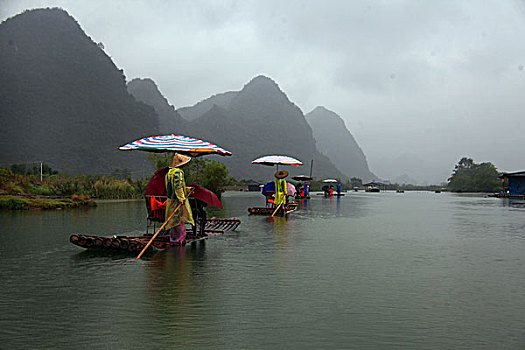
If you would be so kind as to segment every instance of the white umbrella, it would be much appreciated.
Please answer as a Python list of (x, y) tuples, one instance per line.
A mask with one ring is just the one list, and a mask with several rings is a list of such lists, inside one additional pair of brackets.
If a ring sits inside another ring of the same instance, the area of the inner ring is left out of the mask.
[(252, 161), (252, 164), (260, 164), (270, 166), (282, 164), (282, 165), (299, 166), (303, 165), (304, 164), (300, 161), (296, 159), (289, 156), (277, 155), (271, 155), (267, 156), (264, 156), (256, 159)]

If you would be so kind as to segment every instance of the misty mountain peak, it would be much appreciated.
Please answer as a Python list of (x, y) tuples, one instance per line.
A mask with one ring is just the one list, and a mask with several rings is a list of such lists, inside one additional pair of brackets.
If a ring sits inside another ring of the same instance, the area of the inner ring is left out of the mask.
[(267, 93), (272, 92), (284, 95), (284, 94), (281, 90), (276, 82), (270, 78), (262, 75), (259, 75), (251, 80), (250, 82), (245, 85), (241, 91), (241, 93), (247, 93), (254, 92), (256, 93), (265, 92)]
[(216, 105), (224, 108), (228, 107), (231, 101), (238, 93), (238, 91), (230, 91), (228, 92), (216, 94), (192, 106), (188, 107), (182, 107), (176, 111), (185, 119), (190, 121), (196, 119), (200, 117), (209, 111)]
[(326, 107), (322, 106), (318, 106), (316, 107), (311, 111), (314, 112), (318, 113), (321, 112), (330, 112)]
[(256, 87), (266, 87), (264, 86), (278, 88), (278, 84), (275, 81), (268, 77), (263, 75), (260, 75), (255, 77), (249, 82), (245, 85), (245, 88), (249, 86)]
[(162, 94), (153, 80), (149, 78), (135, 78), (127, 83), (127, 88), (130, 93), (136, 98), (142, 102), (155, 106), (155, 103), (152, 102), (169, 104), (166, 98)]
[(158, 90), (158, 88), (154, 81), (152, 79), (148, 78), (134, 78), (128, 83), (128, 87), (131, 86), (138, 84), (142, 84), (150, 88), (155, 88), (153, 89)]
[(367, 181), (376, 178), (374, 174), (370, 172), (365, 156), (361, 149), (350, 132), (346, 127), (343, 119), (338, 114), (321, 106), (319, 106), (304, 116), (312, 129), (319, 151), (329, 157), (332, 162), (345, 174), (349, 177), (357, 177)]
[(259, 75), (246, 84), (236, 97), (232, 101), (230, 107), (234, 110), (265, 110), (267, 115), (273, 116), (270, 118), (276, 118), (283, 112), (282, 108), (290, 108), (294, 110), (292, 114), (300, 114), (303, 119), (302, 113), (288, 98), (285, 93), (281, 90), (276, 82), (265, 76)]
[(314, 108), (309, 114), (312, 118), (318, 117), (335, 116), (339, 117), (336, 113), (330, 110), (323, 106), (318, 106)]
[(305, 116), (310, 125), (320, 123), (325, 123), (329, 121), (332, 123), (337, 124), (337, 127), (341, 127), (346, 128), (344, 121), (339, 115), (332, 111), (322, 106), (318, 106), (309, 113), (305, 115)]
[(181, 127), (184, 122), (181, 116), (177, 113), (175, 109), (163, 95), (154, 81), (149, 78), (136, 78), (127, 83), (127, 88), (130, 94), (134, 96), (136, 100), (144, 103), (154, 108), (158, 116), (159, 124), (159, 131), (163, 133), (170, 133)]
[[(73, 23), (80, 28), (76, 20), (66, 11), (62, 9), (57, 7), (51, 8), (39, 8), (26, 10), (18, 15), (8, 18), (6, 22), (15, 19), (18, 21), (22, 21), (26, 23), (34, 20), (33, 26), (49, 30), (60, 30), (60, 25), (63, 24), (63, 21)], [(40, 34), (42, 33), (36, 32), (32, 32), (35, 34)]]

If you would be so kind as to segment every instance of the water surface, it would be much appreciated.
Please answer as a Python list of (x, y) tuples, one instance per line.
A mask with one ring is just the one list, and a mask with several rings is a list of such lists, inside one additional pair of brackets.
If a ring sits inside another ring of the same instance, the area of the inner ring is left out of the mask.
[(103, 202), (95, 209), (34, 212), (1, 212), (0, 255), (1, 270), (0, 339), (3, 348), (89, 348), (136, 349), (143, 348), (292, 349), (525, 349), (525, 219), (525, 202), (504, 200), (473, 195), (418, 192), (349, 193), (340, 198), (313, 197), (287, 218), (269, 218), (247, 215), (248, 206), (264, 205), (264, 198), (256, 193), (230, 192), (223, 196), (224, 211), (211, 211), (209, 216), (238, 217), (243, 222), (236, 231), (199, 243), (154, 254), (141, 261), (125, 264), (130, 255), (87, 251), (67, 242), (72, 233), (109, 235), (143, 232), (147, 221), (143, 201)]

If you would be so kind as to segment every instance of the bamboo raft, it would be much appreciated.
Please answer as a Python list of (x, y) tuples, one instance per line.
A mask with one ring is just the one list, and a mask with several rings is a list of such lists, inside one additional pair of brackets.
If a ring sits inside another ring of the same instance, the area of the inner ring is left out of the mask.
[(310, 199), (310, 196), (306, 196), (296, 195), (295, 198), (297, 200), (306, 199)]
[(271, 216), (275, 211), (275, 216), (284, 216), (296, 210), (298, 205), (296, 202), (291, 202), (286, 205), (281, 207), (276, 211), (276, 208), (268, 207), (256, 207), (248, 208), (249, 213), (252, 215), (262, 215)]
[(488, 194), (487, 197), (503, 198), (512, 199), (525, 199), (525, 195), (516, 195), (502, 194), (498, 193), (496, 194)]
[[(144, 235), (126, 236), (126, 235), (107, 237), (103, 236), (76, 234), (70, 235), (70, 242), (82, 248), (95, 249), (102, 249), (124, 251), (139, 253), (147, 244), (153, 235)], [(217, 236), (222, 234), (227, 231), (233, 231), (239, 226), (240, 220), (235, 218), (227, 219), (222, 219), (212, 218), (206, 222), (204, 230), (205, 234), (192, 236), (190, 229), (185, 241), (176, 243), (170, 242), (169, 235), (158, 235), (146, 252), (151, 252), (157, 250), (163, 250), (169, 248), (203, 240), (213, 236)]]

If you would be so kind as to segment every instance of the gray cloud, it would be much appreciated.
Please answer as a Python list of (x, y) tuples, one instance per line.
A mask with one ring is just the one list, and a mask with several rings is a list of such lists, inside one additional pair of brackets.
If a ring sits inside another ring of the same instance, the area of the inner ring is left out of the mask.
[(525, 14), (523, 2), (509, 0), (489, 2), (465, 1), (188, 1), (62, 1), (9, 0), (0, 4), (2, 20), (27, 8), (57, 6), (66, 9), (95, 41), (102, 41), (108, 54), (129, 78), (148, 77), (154, 79), (171, 103), (178, 107), (193, 104), (215, 93), (239, 89), (255, 75), (264, 74), (272, 77), (304, 113), (321, 104), (341, 115), (367, 156), (372, 170), (384, 178), (393, 178), (404, 173), (421, 181), (437, 183), (446, 179), (461, 156), (471, 156), (478, 162), (491, 161), (503, 171), (524, 170), (525, 154), (516, 151), (523, 134), (523, 120), (525, 81)]

